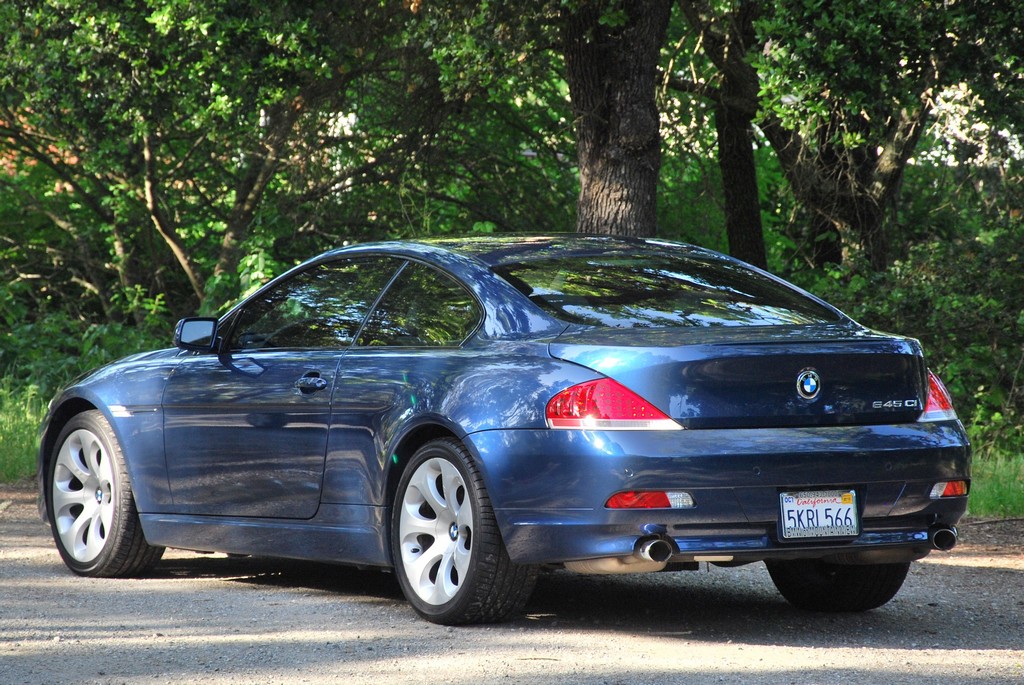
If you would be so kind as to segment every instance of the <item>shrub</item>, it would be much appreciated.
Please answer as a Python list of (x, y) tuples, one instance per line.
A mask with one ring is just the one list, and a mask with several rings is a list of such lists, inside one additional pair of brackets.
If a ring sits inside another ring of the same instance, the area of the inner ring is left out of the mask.
[(1024, 433), (1020, 425), (1024, 410), (1024, 288), (1020, 276), (1024, 263), (1024, 231), (1007, 229), (979, 235), (976, 239), (935, 240), (915, 245), (887, 272), (873, 273), (856, 263), (835, 268), (806, 286), (833, 303), (864, 324), (875, 328), (920, 338), (930, 367), (941, 376), (954, 396), (959, 413), (980, 453), (994, 446), (1024, 446)]

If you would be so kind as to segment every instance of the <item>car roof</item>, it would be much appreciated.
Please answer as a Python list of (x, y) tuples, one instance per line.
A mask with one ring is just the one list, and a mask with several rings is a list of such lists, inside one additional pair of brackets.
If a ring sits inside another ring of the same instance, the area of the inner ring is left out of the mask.
[(495, 236), (443, 237), (361, 243), (333, 250), (317, 258), (328, 258), (341, 254), (360, 252), (385, 253), (436, 261), (446, 253), (472, 260), (492, 268), (506, 264), (560, 256), (605, 255), (617, 252), (632, 254), (663, 251), (667, 248), (707, 259), (736, 261), (726, 255), (689, 244), (657, 239), (568, 233), (562, 234), (507, 234)]
[(513, 234), (498, 236), (429, 239), (417, 242), (427, 245), (434, 245), (459, 254), (474, 257), (491, 267), (513, 262), (526, 261), (535, 258), (543, 258), (557, 253), (562, 255), (585, 254), (603, 254), (620, 251), (633, 253), (662, 250), (667, 247), (699, 254), (721, 256), (710, 251), (681, 243), (653, 239), (606, 235), (570, 234), (523, 235)]

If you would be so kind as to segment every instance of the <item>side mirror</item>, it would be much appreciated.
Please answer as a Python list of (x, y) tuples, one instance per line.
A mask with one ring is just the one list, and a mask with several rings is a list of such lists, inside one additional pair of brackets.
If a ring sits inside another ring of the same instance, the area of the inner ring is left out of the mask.
[(217, 335), (218, 320), (214, 318), (197, 317), (181, 319), (178, 323), (175, 330), (174, 341), (175, 346), (181, 349), (191, 351), (208, 352), (213, 351)]

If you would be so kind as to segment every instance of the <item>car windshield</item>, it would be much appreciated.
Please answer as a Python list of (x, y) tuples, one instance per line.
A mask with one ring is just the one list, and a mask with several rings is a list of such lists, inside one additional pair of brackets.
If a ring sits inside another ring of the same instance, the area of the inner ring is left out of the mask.
[(836, 311), (760, 273), (729, 261), (714, 258), (698, 251), (674, 252), (562, 253), (498, 264), (492, 269), (538, 305), (566, 322), (613, 328), (743, 326), (793, 325), (837, 322), (840, 318)]

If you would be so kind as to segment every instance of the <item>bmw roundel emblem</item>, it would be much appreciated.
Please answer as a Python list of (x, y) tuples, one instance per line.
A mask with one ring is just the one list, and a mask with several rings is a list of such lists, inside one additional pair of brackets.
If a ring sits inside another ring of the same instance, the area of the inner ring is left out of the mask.
[(797, 391), (801, 398), (808, 399), (813, 399), (818, 395), (821, 385), (820, 375), (813, 369), (808, 368), (801, 371), (797, 378)]

